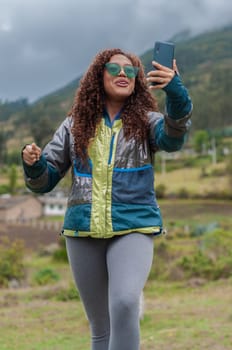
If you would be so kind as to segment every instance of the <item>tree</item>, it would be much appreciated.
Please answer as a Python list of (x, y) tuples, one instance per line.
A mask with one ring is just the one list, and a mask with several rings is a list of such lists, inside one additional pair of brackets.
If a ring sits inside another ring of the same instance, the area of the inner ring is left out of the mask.
[(32, 124), (31, 129), (32, 136), (35, 142), (39, 147), (43, 147), (49, 140), (53, 134), (54, 132), (54, 124), (49, 118), (44, 116), (36, 122)]
[(0, 133), (0, 164), (3, 163), (4, 163), (5, 157), (6, 147), (6, 143), (7, 139), (6, 134), (5, 132), (1, 130)]
[(229, 188), (232, 189), (232, 155), (231, 153), (228, 159), (226, 170), (227, 174), (228, 174), (229, 182)]
[(11, 194), (14, 194), (16, 192), (17, 182), (18, 177), (16, 165), (14, 163), (9, 169), (9, 190)]
[(209, 140), (209, 135), (207, 131), (203, 130), (199, 130), (194, 133), (193, 140), (194, 148), (197, 153), (202, 153), (203, 155), (208, 146)]

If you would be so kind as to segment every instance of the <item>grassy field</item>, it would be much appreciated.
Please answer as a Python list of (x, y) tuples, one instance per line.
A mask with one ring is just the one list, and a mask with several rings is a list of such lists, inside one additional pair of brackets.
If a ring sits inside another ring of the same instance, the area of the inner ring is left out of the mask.
[[(183, 188), (188, 191), (189, 195), (198, 195), (206, 194), (212, 192), (216, 193), (219, 192), (228, 191), (229, 187), (229, 177), (223, 174), (226, 164), (222, 162), (214, 165), (211, 164), (206, 166), (206, 176), (202, 176), (202, 167), (185, 167), (161, 174), (162, 173), (156, 173), (156, 186), (161, 184), (165, 186), (167, 193), (177, 193)], [(222, 172), (223, 173), (219, 176), (216, 175), (217, 171), (218, 173)]]
[[(232, 300), (232, 280), (215, 281), (200, 287), (194, 287), (187, 284), (148, 282), (145, 291), (145, 314), (141, 324), (141, 350), (178, 350), (228, 350), (232, 348), (232, 312), (231, 308)], [(86, 350), (90, 349), (88, 327), (80, 301), (73, 301), (63, 302), (45, 298), (47, 288), (42, 287), (33, 292), (27, 289), (19, 291), (1, 291), (0, 332), (0, 350)]]
[[(33, 251), (29, 250), (25, 257), (27, 272), (25, 283), (19, 288), (0, 289), (0, 350), (90, 350), (88, 324), (80, 301), (73, 285), (72, 278), (69, 267), (66, 263), (58, 263), (53, 261), (50, 256), (41, 255), (41, 241), (37, 247), (33, 244)], [(209, 281), (199, 278), (194, 278), (170, 281), (163, 281), (157, 278), (149, 280), (144, 290), (145, 298), (145, 310), (144, 317), (141, 323), (141, 350), (228, 350), (232, 348), (232, 308), (232, 277), (215, 281)], [(198, 244), (199, 237), (194, 238), (178, 236), (176, 230), (185, 226), (204, 225), (217, 221), (222, 228), (230, 230), (232, 226), (232, 203), (223, 201), (181, 200), (175, 201), (165, 200), (160, 202), (164, 218), (165, 225), (169, 228), (168, 236), (159, 238), (157, 242), (164, 240), (172, 252), (184, 250), (184, 254), (191, 254), (194, 245)], [(34, 283), (36, 272), (47, 267), (52, 268), (61, 277), (57, 282), (44, 286), (39, 286)], [(160, 259), (155, 257), (154, 264), (162, 266)], [(67, 294), (69, 298), (65, 301)], [(75, 295), (73, 300), (73, 290)]]

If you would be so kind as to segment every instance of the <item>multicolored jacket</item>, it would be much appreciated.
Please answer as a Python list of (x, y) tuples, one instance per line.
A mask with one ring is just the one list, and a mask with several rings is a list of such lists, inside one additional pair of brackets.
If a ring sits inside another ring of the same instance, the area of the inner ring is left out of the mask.
[(147, 141), (142, 145), (137, 143), (134, 139), (125, 140), (120, 113), (112, 123), (106, 111), (103, 116), (100, 124), (97, 128), (96, 136), (88, 150), (89, 158), (89, 165), (84, 167), (74, 152), (74, 141), (71, 133), (72, 117), (67, 117), (55, 133), (53, 139), (45, 146), (40, 160), (31, 166), (23, 162), (26, 184), (30, 190), (39, 193), (43, 193), (51, 191), (71, 167), (72, 171), (72, 185), (69, 196), (63, 227), (63, 234), (70, 236), (89, 236), (97, 238), (107, 238), (132, 232), (139, 232), (149, 234), (158, 234), (162, 232), (162, 218), (156, 199), (154, 187), (154, 153), (159, 150), (170, 152), (179, 150), (183, 145), (186, 133), (190, 125), (190, 117), (192, 109), (192, 104), (187, 92), (179, 77), (175, 76), (172, 80), (164, 89), (167, 95), (166, 109), (167, 115), (156, 112), (149, 112), (150, 132)]

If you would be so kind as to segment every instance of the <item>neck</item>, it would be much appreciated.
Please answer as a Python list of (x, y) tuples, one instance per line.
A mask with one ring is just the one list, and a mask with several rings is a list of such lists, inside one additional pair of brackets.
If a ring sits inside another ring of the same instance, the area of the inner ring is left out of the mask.
[(124, 104), (123, 102), (119, 101), (106, 101), (106, 104), (105, 105), (109, 116), (111, 121), (113, 121), (113, 120), (115, 116), (122, 108)]

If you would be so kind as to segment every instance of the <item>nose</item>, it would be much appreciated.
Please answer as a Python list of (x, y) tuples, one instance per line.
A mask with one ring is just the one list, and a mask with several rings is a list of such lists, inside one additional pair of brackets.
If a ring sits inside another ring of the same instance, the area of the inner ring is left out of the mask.
[(121, 67), (121, 69), (118, 75), (121, 76), (126, 76), (125, 72), (124, 71), (123, 67)]

